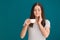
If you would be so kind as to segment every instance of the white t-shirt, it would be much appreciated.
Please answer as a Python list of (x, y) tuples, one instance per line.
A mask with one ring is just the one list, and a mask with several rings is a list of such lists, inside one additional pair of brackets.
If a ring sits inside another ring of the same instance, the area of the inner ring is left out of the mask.
[[(28, 30), (28, 40), (46, 40), (46, 39), (42, 34), (36, 22), (35, 24), (34, 22), (33, 27), (29, 27)], [(46, 24), (45, 27), (50, 27), (50, 21), (49, 20), (45, 20)]]

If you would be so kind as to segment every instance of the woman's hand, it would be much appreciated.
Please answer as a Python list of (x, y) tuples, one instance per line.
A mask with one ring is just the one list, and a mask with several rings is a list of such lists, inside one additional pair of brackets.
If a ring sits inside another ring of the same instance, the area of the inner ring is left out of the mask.
[(38, 22), (37, 20), (38, 25), (41, 25), (42, 19), (41, 17), (38, 17)]
[(28, 27), (30, 23), (30, 19), (26, 19), (25, 23), (25, 27), (26, 25)]

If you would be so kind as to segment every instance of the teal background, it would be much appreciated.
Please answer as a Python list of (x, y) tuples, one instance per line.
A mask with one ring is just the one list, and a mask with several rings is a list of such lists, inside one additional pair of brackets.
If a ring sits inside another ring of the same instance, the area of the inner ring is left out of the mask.
[(48, 36), (47, 40), (60, 40), (60, 0), (0, 0), (0, 40), (28, 40), (28, 31), (24, 39), (21, 39), (20, 36), (21, 31), (23, 27), (24, 26), (22, 26), (26, 18), (29, 18), (30, 14), (31, 8), (35, 2), (39, 2), (43, 5), (45, 13), (46, 20), (47, 19), (49, 19), (51, 23), (51, 31), (49, 37)]

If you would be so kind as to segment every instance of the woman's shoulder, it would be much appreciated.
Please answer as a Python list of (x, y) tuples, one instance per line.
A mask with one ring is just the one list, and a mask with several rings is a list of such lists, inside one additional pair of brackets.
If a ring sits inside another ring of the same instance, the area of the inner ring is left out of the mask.
[(50, 22), (50, 20), (49, 19), (45, 19), (45, 22)]
[(45, 23), (46, 23), (45, 27), (49, 27), (50, 29), (50, 20), (46, 19), (45, 18)]
[(45, 22), (48, 24), (50, 24), (50, 20), (49, 19), (45, 19)]

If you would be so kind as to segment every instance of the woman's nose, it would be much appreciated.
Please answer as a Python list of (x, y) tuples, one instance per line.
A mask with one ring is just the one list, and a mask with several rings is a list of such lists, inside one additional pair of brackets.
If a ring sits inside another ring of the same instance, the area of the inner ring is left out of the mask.
[(38, 11), (35, 12), (38, 14)]

